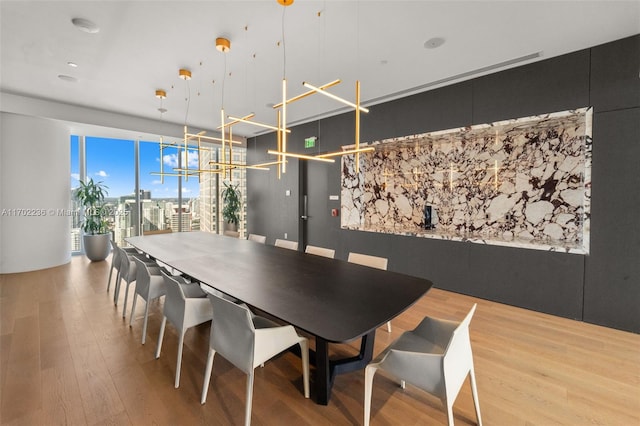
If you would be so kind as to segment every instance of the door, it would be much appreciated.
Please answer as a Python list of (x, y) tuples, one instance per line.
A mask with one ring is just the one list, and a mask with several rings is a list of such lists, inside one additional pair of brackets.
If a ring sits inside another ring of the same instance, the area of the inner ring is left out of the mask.
[[(303, 251), (307, 244), (336, 249), (333, 241), (332, 222), (336, 218), (331, 216), (331, 208), (329, 197), (330, 188), (328, 183), (332, 165), (326, 163), (314, 161), (300, 161), (300, 217), (299, 242)], [(339, 201), (331, 201), (337, 205), (333, 208), (339, 207)]]

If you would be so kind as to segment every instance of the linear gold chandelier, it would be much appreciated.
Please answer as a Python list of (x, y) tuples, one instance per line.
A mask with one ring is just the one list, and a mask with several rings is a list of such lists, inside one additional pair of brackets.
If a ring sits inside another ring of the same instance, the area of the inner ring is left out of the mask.
[[(334, 162), (331, 157), (355, 154), (356, 172), (359, 173), (360, 153), (374, 151), (375, 147), (360, 147), (360, 112), (368, 113), (370, 111), (360, 105), (360, 82), (356, 80), (356, 102), (353, 103), (325, 90), (342, 82), (338, 79), (317, 87), (307, 82), (303, 82), (303, 86), (311, 90), (288, 99), (287, 98), (287, 93), (286, 70), (283, 70), (282, 91), (282, 102), (273, 106), (273, 108), (278, 110), (278, 145), (276, 150), (268, 150), (269, 154), (278, 156), (279, 161), (282, 161), (282, 173), (286, 173), (286, 157), (292, 157), (307, 160), (311, 160), (329, 162)], [(286, 129), (287, 105), (291, 103), (307, 97), (316, 93), (320, 93), (355, 109), (355, 149), (338, 151), (325, 154), (315, 155), (309, 155), (292, 153), (287, 151), (287, 134)], [(286, 56), (284, 28), (284, 14), (283, 12), (282, 38), (284, 62), (286, 65)], [(290, 6), (294, 0), (277, 0), (279, 4), (285, 7)]]
[(353, 103), (327, 91), (326, 88), (339, 84), (342, 81), (338, 79), (318, 87), (312, 85), (304, 81), (302, 85), (312, 90), (287, 100), (283, 100), (281, 104), (274, 105), (274, 108), (284, 108), (285, 105), (304, 98), (315, 93), (319, 93), (355, 109), (355, 148), (352, 149), (320, 154), (313, 156), (298, 154), (293, 154), (286, 151), (286, 145), (282, 145), (281, 149), (275, 151), (271, 150), (267, 152), (273, 155), (288, 156), (310, 160), (325, 161), (331, 157), (355, 154), (356, 173), (359, 173), (359, 159), (360, 153), (376, 151), (374, 147), (360, 147), (360, 112), (368, 113), (370, 111), (360, 105), (360, 82), (356, 80), (356, 102)]
[[(359, 173), (360, 154), (375, 151), (375, 146), (361, 146), (360, 139), (361, 113), (368, 113), (369, 109), (361, 105), (361, 88), (360, 81), (356, 79), (355, 90), (355, 101), (352, 102), (326, 90), (341, 83), (340, 78), (318, 86), (305, 81), (301, 84), (309, 90), (287, 99), (286, 54), (283, 12), (282, 41), (284, 65), (281, 85), (282, 101), (272, 106), (276, 111), (276, 125), (272, 125), (253, 121), (254, 112), (243, 116), (226, 115), (224, 107), (224, 78), (222, 84), (222, 99), (220, 111), (220, 124), (217, 128), (220, 132), (220, 137), (207, 136), (205, 132), (189, 133), (185, 119), (183, 144), (172, 143), (166, 144), (161, 137), (160, 146), (161, 164), (159, 173), (151, 173), (162, 176), (181, 176), (187, 180), (191, 176), (200, 177), (200, 173), (218, 173), (225, 179), (232, 178), (231, 170), (241, 168), (260, 170), (270, 170), (270, 166), (277, 166), (277, 176), (279, 180), (282, 173), (286, 173), (287, 159), (289, 157), (306, 160), (334, 163), (336, 157), (347, 155), (355, 155), (355, 172)], [(354, 109), (355, 119), (354, 144), (341, 150), (322, 154), (310, 155), (288, 151), (288, 135), (292, 132), (287, 126), (287, 108), (289, 104), (316, 94), (320, 94)], [(233, 126), (242, 123), (276, 131), (277, 141), (276, 149), (268, 149), (266, 154), (278, 156), (276, 160), (249, 165), (233, 162), (233, 138)], [(190, 151), (196, 151), (200, 160), (200, 153), (211, 148), (201, 146), (203, 141), (221, 143), (220, 161), (208, 161), (208, 168), (202, 168), (200, 163), (197, 168), (190, 167), (188, 160)], [(174, 167), (170, 173), (164, 170), (162, 158), (163, 151), (168, 148), (176, 148), (180, 159), (183, 154), (186, 164), (179, 167)], [(216, 40), (216, 49), (225, 54), (231, 50), (231, 42), (226, 38), (219, 36)], [(178, 75), (188, 84), (192, 74), (190, 70), (180, 69)], [(285, 8), (293, 4), (295, 0), (276, 0)], [(155, 93), (161, 100), (166, 96), (166, 92), (159, 90)], [(225, 56), (225, 78), (227, 73)]]

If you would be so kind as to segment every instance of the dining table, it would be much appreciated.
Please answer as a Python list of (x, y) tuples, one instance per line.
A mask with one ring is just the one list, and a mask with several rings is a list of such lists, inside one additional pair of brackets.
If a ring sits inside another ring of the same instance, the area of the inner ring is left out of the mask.
[[(315, 367), (314, 378), (316, 403), (328, 405), (334, 380), (337, 375), (362, 369), (372, 360), (376, 329), (397, 316), (414, 304), (431, 288), (432, 282), (427, 279), (379, 269), (242, 239), (234, 238), (202, 231), (195, 231), (131, 237), (125, 239), (129, 244), (150, 257), (178, 271), (203, 285), (224, 293), (303, 331), (315, 339), (315, 349), (311, 354), (312, 363)], [(329, 345), (352, 342), (361, 339), (359, 352), (356, 356), (330, 360)]]

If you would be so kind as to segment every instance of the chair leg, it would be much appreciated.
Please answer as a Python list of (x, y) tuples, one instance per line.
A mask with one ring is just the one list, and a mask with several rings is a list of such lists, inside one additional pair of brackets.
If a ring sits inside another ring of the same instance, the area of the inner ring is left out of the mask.
[(470, 370), (470, 381), (472, 392), (472, 396), (474, 401), (474, 405), (476, 413), (478, 426), (482, 426), (482, 422), (481, 418), (479, 402), (477, 391), (477, 387), (476, 382), (474, 370), (473, 365)]
[(160, 356), (163, 339), (166, 324), (167, 318), (166, 316), (163, 316), (160, 329), (159, 334), (156, 350), (155, 358), (158, 359)]
[(132, 282), (127, 282), (127, 286), (126, 286), (124, 303), (123, 308), (122, 317), (125, 318), (126, 314), (127, 303), (129, 291), (129, 288)]
[(117, 304), (119, 296), (120, 289), (122, 277), (121, 277), (119, 271), (116, 278), (116, 284), (114, 292), (114, 305), (117, 306)]
[(391, 327), (391, 321), (388, 321), (387, 324), (387, 329), (388, 333), (391, 333), (392, 332)]
[(180, 381), (181, 365), (183, 349), (183, 346), (185, 331), (181, 331), (179, 338), (178, 346), (177, 361), (176, 369), (175, 382), (174, 387), (178, 389)]
[(245, 418), (245, 426), (250, 426), (251, 422), (252, 405), (253, 387), (254, 377), (254, 373), (252, 369), (247, 376), (247, 393), (246, 397)]
[(300, 341), (302, 363), (303, 373), (303, 378), (304, 394), (305, 398), (309, 398), (310, 393), (309, 388), (309, 357), (308, 342), (305, 338), (305, 340)]
[(130, 317), (130, 328), (132, 325), (132, 323), (135, 312), (136, 303), (138, 294), (136, 293), (134, 293), (131, 310)]
[(114, 267), (113, 262), (112, 262), (108, 279), (107, 286), (107, 292), (109, 292), (111, 282), (112, 274)]
[(205, 404), (208, 392), (213, 364), (215, 354), (215, 350), (209, 348), (208, 356), (206, 366), (204, 377), (204, 381), (203, 386), (201, 398), (201, 404)]
[[(148, 300), (145, 300), (145, 309), (143, 325), (143, 330), (141, 343), (144, 345), (146, 341), (146, 337), (148, 322), (149, 302)], [(135, 298), (134, 300), (134, 307), (135, 305)]]
[(448, 422), (448, 426), (454, 426), (453, 404), (454, 401), (450, 401), (445, 397), (443, 400), (444, 405), (446, 406), (447, 412)]
[(372, 388), (374, 376), (378, 368), (369, 364), (365, 369), (365, 383), (364, 406), (364, 426), (369, 426), (370, 420), (370, 415), (372, 392)]

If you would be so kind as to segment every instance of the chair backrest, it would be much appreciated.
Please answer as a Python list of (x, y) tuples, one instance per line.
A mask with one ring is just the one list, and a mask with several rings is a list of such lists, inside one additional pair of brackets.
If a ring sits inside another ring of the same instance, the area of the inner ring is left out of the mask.
[(186, 297), (178, 281), (173, 277), (169, 275), (163, 270), (161, 272), (164, 278), (166, 290), (163, 315), (179, 330), (183, 328), (185, 316)]
[(117, 247), (118, 253), (119, 251), (120, 269), (121, 277), (125, 279), (126, 282), (131, 282), (135, 280), (135, 266), (131, 265), (131, 260), (125, 251), (121, 247)]
[(306, 253), (325, 257), (334, 259), (335, 255), (335, 250), (311, 245), (307, 245), (305, 251)]
[(266, 236), (257, 234), (249, 234), (248, 239), (248, 240), (264, 244), (266, 243)]
[(146, 264), (141, 260), (134, 256), (133, 259), (136, 264), (136, 287), (135, 289), (136, 293), (140, 294), (145, 296), (149, 294), (149, 288), (151, 279), (149, 270)]
[(250, 312), (246, 306), (240, 305), (224, 299), (213, 294), (207, 294), (213, 308), (213, 324), (210, 337), (210, 345), (213, 349), (238, 368), (248, 374), (253, 370), (253, 365), (255, 341), (255, 329)]
[(120, 271), (121, 265), (121, 256), (119, 247), (111, 238), (110, 241), (112, 248), (113, 255), (112, 260), (112, 265), (119, 271)]
[(348, 262), (379, 269), (385, 270), (387, 269), (388, 259), (386, 258), (368, 255), (362, 254), (360, 253), (350, 252), (348, 258)]
[(473, 366), (473, 362), (470, 338), (469, 333), (469, 324), (478, 304), (474, 304), (466, 316), (459, 324), (454, 331), (444, 353), (443, 364), (443, 370), (446, 380), (446, 384), (447, 399), (456, 397), (470, 370)]
[(278, 239), (276, 239), (275, 242), (275, 246), (292, 250), (297, 250), (298, 248), (298, 242), (294, 241)]

